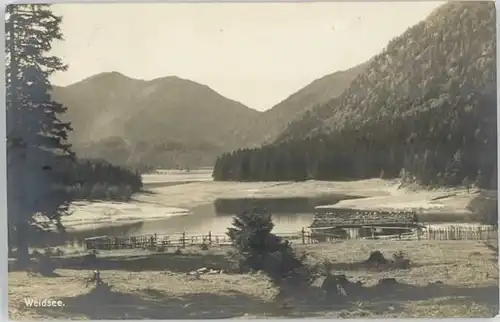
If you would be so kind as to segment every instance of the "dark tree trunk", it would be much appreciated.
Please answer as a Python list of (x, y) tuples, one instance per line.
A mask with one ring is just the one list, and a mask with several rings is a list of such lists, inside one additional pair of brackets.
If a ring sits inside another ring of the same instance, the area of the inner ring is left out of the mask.
[(25, 223), (18, 223), (16, 226), (16, 233), (17, 255), (17, 263), (18, 267), (23, 268), (27, 267), (30, 259), (29, 256), (28, 240), (27, 235), (27, 231), (28, 225)]

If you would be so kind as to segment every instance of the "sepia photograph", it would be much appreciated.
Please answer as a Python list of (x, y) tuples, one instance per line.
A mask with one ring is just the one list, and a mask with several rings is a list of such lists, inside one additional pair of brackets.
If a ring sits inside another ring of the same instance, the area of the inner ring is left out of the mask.
[(314, 2), (122, 3), (9, 4), (5, 11), (5, 64), (7, 188), (8, 312), (11, 320), (109, 319), (402, 318), (491, 318), (499, 314), (497, 151), (496, 12), (494, 1)]

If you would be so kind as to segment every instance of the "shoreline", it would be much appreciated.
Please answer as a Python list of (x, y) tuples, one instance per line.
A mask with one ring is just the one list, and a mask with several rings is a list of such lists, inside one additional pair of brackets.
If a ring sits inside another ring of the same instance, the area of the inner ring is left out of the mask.
[(472, 217), (473, 213), (467, 207), (468, 203), (478, 195), (479, 191), (460, 187), (454, 188), (441, 188), (429, 190), (423, 188), (411, 189), (400, 186), (400, 180), (369, 179), (343, 182), (310, 180), (302, 182), (218, 182), (209, 179), (210, 171), (190, 173), (144, 176), (144, 185), (149, 191), (136, 194), (131, 202), (75, 202), (72, 206), (73, 214), (62, 220), (69, 232), (78, 232), (109, 227), (118, 227), (136, 223), (165, 219), (177, 216), (190, 216), (192, 208), (213, 203), (217, 198), (274, 198), (315, 197), (323, 195), (334, 195), (357, 196), (362, 198), (342, 200), (333, 205), (326, 205), (321, 207), (346, 208), (362, 210), (384, 210), (397, 211), (413, 209), (425, 216), (453, 217), (458, 216)]

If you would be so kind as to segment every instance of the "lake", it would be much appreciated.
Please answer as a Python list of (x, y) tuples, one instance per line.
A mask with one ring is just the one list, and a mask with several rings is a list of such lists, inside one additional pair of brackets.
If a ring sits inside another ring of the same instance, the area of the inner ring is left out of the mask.
[[(419, 218), (422, 222), (449, 226), (459, 223), (468, 225), (473, 221), (472, 214), (462, 211), (470, 197), (461, 197), (448, 191), (398, 193), (398, 183), (376, 179), (348, 182), (326, 182), (322, 181), (290, 182), (213, 182), (210, 170), (187, 171), (169, 171), (143, 175), (146, 191), (137, 195), (135, 200), (129, 203), (91, 203), (77, 210), (69, 219), (77, 223), (90, 222), (89, 228), (60, 234), (44, 233), (37, 244), (58, 245), (71, 240), (83, 241), (85, 237), (105, 235), (174, 234), (185, 232), (189, 234), (225, 234), (235, 214), (254, 207), (264, 208), (273, 214), (274, 229), (275, 233), (295, 233), (312, 223), (314, 207), (319, 205), (334, 204), (342, 200), (362, 198), (357, 196), (371, 197), (376, 201), (370, 206), (377, 207), (395, 203), (399, 205), (420, 203), (433, 207), (437, 212), (420, 213)], [(93, 220), (110, 219), (109, 225), (91, 230)], [(187, 215), (172, 214), (175, 209)], [(359, 202), (353, 201), (350, 206), (357, 206)], [(443, 209), (449, 210), (448, 214)]]
[(273, 221), (275, 225), (274, 231), (278, 233), (292, 233), (299, 232), (302, 228), (306, 228), (312, 223), (314, 207), (319, 205), (334, 204), (342, 200), (358, 198), (353, 196), (339, 195), (324, 195), (316, 197), (308, 198), (303, 197), (285, 198), (247, 198), (225, 199), (221, 198), (212, 203), (194, 207), (190, 209), (191, 213), (187, 215), (174, 216), (158, 220), (152, 220), (120, 226), (101, 228), (89, 231), (83, 231), (61, 234), (47, 244), (57, 245), (70, 240), (83, 241), (85, 237), (108, 235), (119, 235), (126, 236), (158, 233), (159, 234), (173, 234), (185, 232), (189, 234), (206, 234), (210, 231), (213, 235), (225, 234), (232, 221), (235, 214), (254, 207), (264, 208), (271, 212)]

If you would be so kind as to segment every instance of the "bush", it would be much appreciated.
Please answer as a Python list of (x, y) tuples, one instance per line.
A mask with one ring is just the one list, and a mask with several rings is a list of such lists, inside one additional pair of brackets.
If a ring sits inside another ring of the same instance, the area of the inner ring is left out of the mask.
[(271, 232), (274, 227), (270, 213), (261, 209), (255, 208), (250, 211), (246, 211), (234, 217), (232, 223), (233, 227), (229, 228), (227, 234), (236, 248), (241, 253), (250, 252), (250, 255), (263, 254), (268, 252), (270, 244)]
[(476, 214), (476, 219), (483, 224), (490, 225), (497, 227), (498, 225), (498, 201), (496, 197), (492, 197), (480, 195), (470, 201), (467, 207), (469, 210)]
[(296, 277), (307, 271), (304, 266), (305, 254), (299, 256), (292, 248), (288, 241), (282, 239), (271, 233), (274, 226), (270, 213), (262, 209), (255, 208), (250, 211), (246, 211), (234, 217), (233, 222), (233, 227), (229, 228), (227, 234), (233, 243), (237, 251), (236, 258), (241, 272), (252, 270), (265, 272), (271, 279), (274, 283), (279, 285), (284, 278), (291, 278)]
[(393, 254), (393, 263), (396, 268), (404, 269), (408, 269), (410, 265), (410, 261), (407, 257), (406, 253), (403, 252), (403, 251), (399, 251)]

